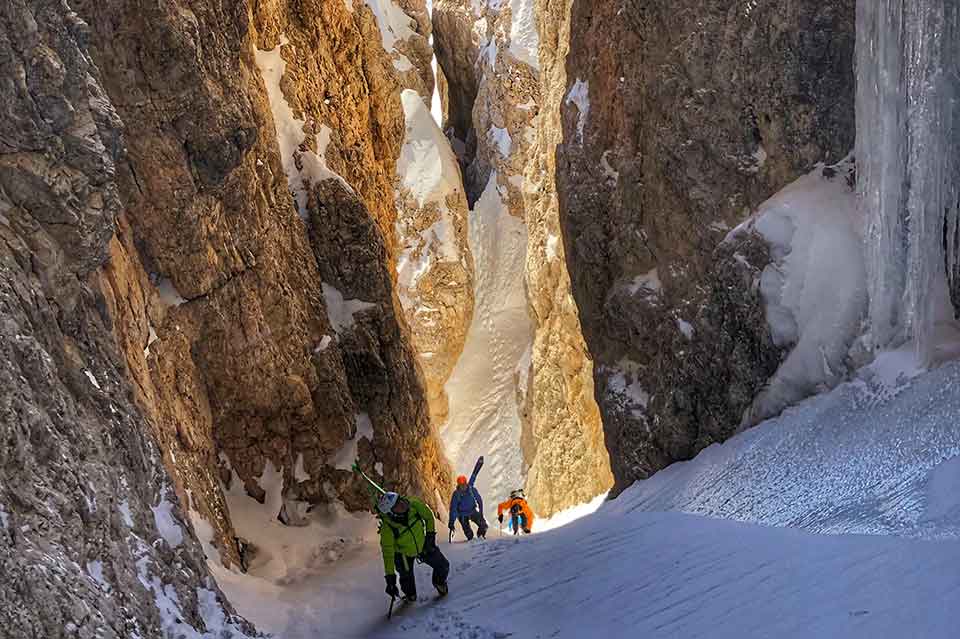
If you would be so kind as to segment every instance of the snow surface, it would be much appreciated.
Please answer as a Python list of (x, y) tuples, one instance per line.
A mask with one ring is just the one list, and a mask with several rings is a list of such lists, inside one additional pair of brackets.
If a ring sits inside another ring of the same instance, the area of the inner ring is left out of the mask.
[(577, 128), (578, 134), (578, 140), (582, 145), (583, 141), (584, 129), (590, 108), (589, 93), (589, 83), (578, 78), (568, 93), (566, 100), (566, 104), (575, 104), (579, 111)]
[(96, 376), (92, 372), (88, 370), (84, 370), (85, 375), (89, 381), (96, 389), (100, 390), (101, 387), (97, 380)]
[(179, 306), (187, 302), (173, 283), (169, 278), (161, 278), (157, 284), (157, 288), (161, 303), (168, 307), (174, 307)]
[(96, 583), (106, 592), (112, 592), (112, 587), (103, 575), (103, 563), (97, 559), (93, 561), (87, 562), (86, 567), (87, 572)]
[(374, 12), (381, 34), (382, 44), (385, 51), (394, 56), (394, 65), (397, 70), (403, 72), (414, 68), (409, 59), (397, 50), (396, 45), (398, 41), (406, 41), (417, 34), (412, 27), (412, 20), (393, 0), (365, 0), (365, 4)]
[(735, 235), (750, 227), (760, 233), (769, 243), (773, 260), (761, 273), (760, 290), (774, 343), (792, 350), (763, 391), (759, 394), (745, 419), (747, 426), (777, 414), (783, 408), (840, 382), (847, 374), (845, 360), (860, 332), (867, 305), (867, 286), (862, 244), (863, 221), (854, 194), (845, 179), (851, 165), (844, 163), (827, 169), (834, 177), (826, 178), (822, 164), (783, 189), (762, 205), (751, 220), (730, 234)]
[(134, 524), (131, 513), (128, 500), (124, 499), (119, 503), (118, 508), (121, 514), (122, 518), (124, 522), (128, 527), (132, 528)]
[(512, 148), (512, 140), (507, 128), (500, 128), (492, 125), (489, 133), (491, 141), (498, 151), (501, 156), (505, 158), (509, 158)]
[(358, 443), (361, 438), (365, 438), (372, 443), (374, 438), (374, 433), (371, 419), (367, 413), (361, 413), (355, 416), (356, 428), (356, 432), (354, 437), (346, 442), (333, 458), (332, 463), (335, 468), (342, 470), (351, 470), (354, 462), (358, 459)]
[(178, 547), (183, 542), (183, 530), (177, 522), (172, 513), (173, 509), (173, 504), (165, 498), (161, 498), (160, 503), (156, 506), (151, 507), (153, 513), (156, 526), (162, 537), (171, 549)]
[[(942, 490), (943, 478), (931, 485), (931, 471), (960, 454), (960, 362), (917, 375), (915, 353), (908, 349), (892, 357), (882, 358), (860, 371), (854, 380), (804, 402), (722, 444), (711, 445), (690, 462), (677, 463), (628, 489), (616, 503), (630, 503), (630, 509), (675, 510), (779, 526), (801, 527), (813, 532), (897, 535), (923, 539), (960, 538), (960, 519), (941, 516), (960, 508), (960, 488), (954, 486), (952, 494)], [(929, 489), (938, 497), (928, 503)]]
[(632, 279), (631, 283), (627, 287), (631, 295), (635, 295), (642, 290), (645, 297), (655, 297), (662, 289), (662, 284), (658, 274), (658, 269), (655, 268), (646, 273), (638, 275)]
[(511, 16), (510, 39), (510, 53), (519, 60), (527, 64), (535, 70), (539, 70), (539, 37), (533, 0), (510, 0)]
[(493, 173), (469, 218), (469, 240), (476, 267), (475, 310), (463, 352), (446, 385), (450, 406), (450, 419), (441, 429), (441, 436), (455, 473), (469, 473), (479, 455), (484, 454), (487, 460), (477, 484), (489, 507), (523, 484), (522, 457), (520, 446), (521, 423), (517, 405), (518, 367), (533, 340), (533, 329), (528, 314), (524, 280), (527, 234), (523, 221), (510, 215), (497, 183), (497, 174)]
[[(593, 513), (569, 523), (570, 512), (561, 515), (529, 537), (499, 536), (495, 530), (487, 541), (440, 546), (451, 561), (450, 598), (436, 604), (425, 601), (387, 623), (381, 569), (376, 545), (363, 545), (321, 577), (314, 575), (289, 589), (251, 589), (250, 578), (231, 575), (220, 582), (243, 614), (282, 639), (307, 638), (320, 629), (334, 637), (451, 639), (624, 637), (799, 638), (815, 637), (948, 639), (955, 636), (955, 612), (960, 586), (960, 428), (960, 363), (919, 374), (902, 354), (894, 353), (862, 370), (856, 380), (790, 409), (780, 417), (707, 449), (690, 462), (676, 464), (637, 484)], [(427, 570), (416, 568), (422, 597), (429, 592)], [(603, 499), (578, 510), (590, 511)]]
[(677, 317), (676, 321), (678, 328), (683, 335), (688, 339), (692, 339), (694, 334), (694, 327), (690, 323), (683, 319)]
[(545, 245), (547, 258), (549, 262), (555, 260), (559, 257), (559, 237), (549, 233)]
[(345, 300), (341, 292), (330, 284), (323, 283), (322, 288), (327, 308), (327, 313), (332, 327), (338, 335), (352, 328), (355, 324), (354, 314), (376, 307), (376, 304), (355, 299)]

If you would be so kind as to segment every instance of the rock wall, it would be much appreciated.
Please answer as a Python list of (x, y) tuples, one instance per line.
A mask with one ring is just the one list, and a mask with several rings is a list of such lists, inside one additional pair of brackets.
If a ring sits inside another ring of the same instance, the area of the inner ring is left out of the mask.
[(369, 506), (367, 494), (348, 468), (356, 457), (373, 476), (440, 506), (437, 490), (449, 483), (448, 470), (429, 419), (423, 381), (394, 292), (397, 213), (393, 193), (404, 127), (395, 60), (384, 48), (376, 16), (367, 5), (323, 2), (262, 2), (225, 7), (199, 0), (145, 6), (126, 0), (105, 3), (80, 0), (77, 7), (92, 25), (92, 54), (104, 70), (104, 86), (126, 126), (126, 160), (117, 168), (124, 214), (103, 275), (108, 310), (139, 400), (150, 416), (180, 492), (199, 516), (213, 523), (222, 557), (230, 563), (235, 532), (219, 486), (240, 480), (251, 497), (263, 502), (266, 488), (258, 480), (270, 467), (282, 471), (284, 506), (278, 516), (287, 524), (304, 524), (306, 506), (339, 499), (355, 510)]
[(539, 89), (538, 112), (534, 122), (535, 134), (524, 172), (523, 198), (529, 237), (526, 271), (527, 288), (536, 329), (532, 352), (530, 379), (522, 444), (527, 468), (526, 491), (542, 514), (551, 514), (575, 504), (583, 503), (610, 489), (613, 482), (600, 414), (594, 395), (593, 364), (583, 339), (578, 310), (571, 294), (571, 284), (564, 253), (556, 187), (556, 146), (562, 142), (561, 104), (565, 95), (566, 75), (565, 61), (569, 48), (570, 0), (540, 0), (535, 5), (539, 52)]
[(484, 3), (444, 0), (433, 6), (438, 61), (449, 83), (449, 126), (464, 169), (467, 194), (474, 207), (470, 219), (471, 249), (476, 266), (476, 311), (463, 356), (448, 385), (454, 414), (442, 433), (456, 465), (468, 470), (477, 454), (485, 454), (495, 476), (487, 486), (500, 496), (523, 484), (536, 511), (543, 516), (588, 500), (607, 489), (612, 482), (593, 391), (591, 365), (583, 343), (563, 261), (553, 177), (553, 150), (560, 136), (560, 101), (563, 95), (563, 59), (569, 10), (559, 3), (536, 5), (532, 2)]
[(567, 58), (567, 91), (563, 106), (564, 140), (558, 150), (558, 191), (566, 258), (587, 344), (595, 362), (595, 383), (618, 490), (735, 432), (755, 396), (777, 368), (784, 351), (769, 338), (758, 291), (759, 273), (771, 259), (761, 242), (747, 238), (724, 244), (726, 234), (769, 196), (821, 161), (831, 165), (852, 150), (854, 133), (854, 1), (797, 1), (737, 5), (711, 0), (684, 2), (573, 1), (570, 40), (577, 43)]
[(111, 258), (115, 221), (123, 209), (118, 165), (124, 163), (123, 124), (104, 89), (105, 83), (87, 48), (93, 32), (63, 0), (10, 0), (0, 5), (0, 252), (0, 490), (0, 622), (3, 637), (105, 637), (253, 637), (252, 627), (235, 615), (209, 575), (201, 546), (189, 532), (146, 418), (137, 407), (112, 328), (109, 295), (97, 270)]

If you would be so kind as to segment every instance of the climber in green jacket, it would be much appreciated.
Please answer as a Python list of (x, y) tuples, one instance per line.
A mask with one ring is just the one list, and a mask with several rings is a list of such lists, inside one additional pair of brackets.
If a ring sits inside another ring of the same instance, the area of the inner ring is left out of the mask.
[(398, 597), (400, 593), (397, 587), (397, 572), (400, 578), (400, 585), (406, 601), (416, 601), (417, 595), (413, 564), (418, 560), (430, 566), (433, 570), (432, 583), (441, 597), (448, 593), (447, 578), (449, 571), (449, 562), (436, 545), (436, 530), (433, 512), (423, 501), (410, 497), (402, 497), (392, 491), (381, 495), (377, 505), (380, 522), (380, 541), (385, 567), (386, 593), (392, 597)]

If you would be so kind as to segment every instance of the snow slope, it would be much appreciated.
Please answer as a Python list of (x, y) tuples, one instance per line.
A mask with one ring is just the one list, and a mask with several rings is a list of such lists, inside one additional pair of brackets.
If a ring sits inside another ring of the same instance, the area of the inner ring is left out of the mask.
[[(925, 373), (918, 367), (914, 348), (883, 354), (851, 382), (797, 405), (780, 416), (636, 485), (594, 513), (560, 527), (526, 537), (495, 536), (483, 543), (441, 545), (452, 564), (450, 599), (435, 603), (424, 601), (387, 623), (381, 566), (375, 544), (355, 547), (335, 564), (279, 586), (268, 581), (251, 595), (251, 577), (217, 573), (221, 584), (241, 613), (282, 639), (316, 636), (443, 639), (623, 637), (766, 637), (954, 638), (960, 593), (960, 489), (960, 362)], [(418, 567), (422, 598), (429, 594), (428, 573)]]
[[(675, 464), (628, 489), (616, 502), (621, 510), (675, 510), (773, 525), (800, 527), (816, 532), (890, 534), (922, 538), (960, 538), (960, 484), (954, 485), (952, 494), (932, 484), (941, 464), (956, 464), (960, 451), (960, 362), (919, 375), (914, 348), (908, 345), (898, 352), (883, 354), (853, 380), (824, 395), (814, 397), (723, 444), (710, 446), (691, 462)], [(939, 491), (939, 499), (929, 499), (930, 490)]]
[(796, 530), (772, 528), (674, 513), (636, 513), (626, 516), (603, 508), (599, 513), (562, 529), (526, 539), (497, 541), (455, 551), (450, 600), (424, 606), (369, 635), (384, 638), (490, 639), (511, 636), (564, 638), (709, 637), (713, 639), (755, 637), (952, 637), (955, 630), (954, 610), (960, 596), (960, 542), (926, 542), (879, 537), (816, 535)]
[(527, 235), (523, 221), (510, 215), (497, 182), (497, 174), (493, 173), (481, 197), (470, 214), (469, 227), (470, 248), (476, 265), (475, 296), (475, 311), (463, 352), (446, 386), (450, 407), (450, 418), (440, 431), (455, 473), (469, 474), (479, 454), (486, 455), (486, 464), (476, 484), (484, 496), (488, 519), (499, 498), (504, 498), (512, 490), (523, 486), (520, 440), (521, 426), (517, 397), (518, 367), (533, 339), (533, 330), (529, 316), (524, 284)]

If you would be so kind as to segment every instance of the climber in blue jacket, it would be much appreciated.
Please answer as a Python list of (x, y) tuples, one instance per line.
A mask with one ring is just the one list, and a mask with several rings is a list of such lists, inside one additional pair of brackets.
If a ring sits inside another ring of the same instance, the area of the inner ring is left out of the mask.
[(474, 485), (478, 469), (476, 469), (468, 482), (466, 477), (462, 475), (457, 478), (457, 487), (453, 493), (450, 504), (449, 529), (452, 535), (455, 529), (455, 523), (458, 519), (468, 541), (473, 540), (474, 534), (471, 525), (471, 521), (478, 526), (477, 535), (480, 539), (484, 539), (488, 527), (483, 515), (483, 503), (481, 495)]

